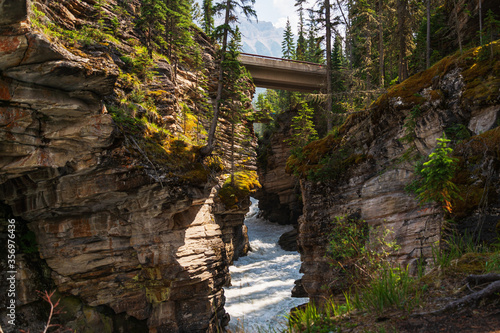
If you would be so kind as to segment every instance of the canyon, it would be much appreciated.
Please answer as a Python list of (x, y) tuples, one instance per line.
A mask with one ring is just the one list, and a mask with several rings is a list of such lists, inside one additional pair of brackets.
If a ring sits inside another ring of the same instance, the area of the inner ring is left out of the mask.
[[(258, 145), (251, 121), (244, 120), (232, 128), (232, 112), (243, 107), (237, 103), (219, 119), (217, 134), (218, 145), (212, 156), (203, 158), (199, 152), (207, 135), (217, 88), (216, 47), (202, 31), (193, 32), (200, 49), (201, 68), (191, 58), (177, 64), (155, 53), (152, 62), (137, 69), (146, 52), (130, 17), (137, 14), (139, 2), (129, 0), (121, 13), (115, 0), (97, 10), (94, 1), (34, 2), (19, 0), (0, 3), (0, 243), (7, 242), (8, 221), (15, 220), (17, 233), (17, 328), (40, 331), (48, 314), (36, 291), (55, 290), (65, 312), (55, 321), (82, 332), (223, 332), (230, 319), (224, 308), (225, 299), (223, 287), (230, 284), (229, 266), (250, 250), (244, 218), (250, 207), (249, 193), (255, 191), (264, 217), (274, 222), (296, 226), (285, 243), (297, 247), (301, 255), (303, 276), (293, 293), (319, 303), (342, 291), (342, 272), (331, 265), (328, 246), (338, 216), (361, 220), (370, 226), (370, 242), (375, 244), (382, 235), (400, 246), (388, 259), (408, 266), (414, 272), (418, 261), (430, 262), (433, 247), (440, 238), (446, 212), (434, 204), (421, 205), (405, 188), (415, 179), (415, 164), (432, 152), (443, 132), (452, 140), (460, 171), (454, 180), (463, 198), (454, 202), (453, 219), (465, 230), (473, 231), (480, 226), (485, 241), (498, 236), (500, 213), (500, 43), (494, 41), (495, 55), (481, 54), (478, 48), (450, 56), (387, 91), (367, 109), (353, 114), (334, 132), (304, 147), (302, 159), (294, 157), (287, 142), (293, 111), (280, 115), (279, 125)], [(87, 43), (83, 36), (70, 37), (69, 31), (91, 24), (100, 9), (120, 25), (116, 40)], [(237, 166), (236, 181), (241, 187), (231, 193), (230, 171), (233, 164)], [(242, 82), (249, 105), (255, 88), (249, 80)], [(4, 333), (17, 331), (5, 322), (6, 309), (2, 307), (0, 312)], [(8, 264), (2, 260), (1, 281), (6, 281)], [(0, 303), (7, 303), (3, 282)], [(0, 255), (7, 258), (5, 247)]]
[[(223, 181), (218, 172), (197, 159), (194, 149), (179, 141), (172, 153), (150, 152), (139, 134), (126, 133), (106, 107), (107, 101), (127, 92), (117, 90), (120, 59), (105, 46), (86, 54), (76, 49), (71, 51), (31, 26), (28, 12), (34, 11), (25, 0), (1, 4), (1, 77), (0, 81), (1, 163), (0, 199), (4, 218), (15, 218), (20, 242), (31, 234), (36, 236), (34, 253), (19, 253), (16, 264), (22, 268), (17, 285), (18, 327), (34, 330), (41, 324), (37, 307), (41, 302), (35, 290), (57, 290), (66, 313), (63, 325), (85, 331), (113, 332), (124, 329), (128, 332), (216, 331), (230, 320), (224, 310), (223, 286), (229, 283), (228, 265), (249, 249), (243, 218), (250, 204), (248, 197), (227, 209), (216, 193)], [(195, 75), (187, 70), (177, 69), (177, 84), (172, 83), (174, 68), (161, 58), (155, 66), (159, 76), (147, 87), (158, 94), (166, 105), (161, 111), (160, 124), (168, 124), (173, 131), (182, 131), (183, 125), (179, 101), (188, 102), (190, 96), (201, 99), (204, 95), (197, 88)], [(52, 3), (40, 9), (56, 15), (67, 24), (75, 24), (94, 10), (90, 2), (72, 1), (61, 5)], [(236, 162), (255, 171), (255, 138), (245, 128), (238, 128), (240, 137)], [(222, 119), (218, 131), (221, 142), (218, 149), (222, 157), (230, 150), (228, 120)], [(214, 67), (212, 49), (205, 54), (207, 68)], [(133, 48), (124, 44), (117, 53), (133, 52)], [(154, 157), (174, 160), (169, 164), (155, 161)], [(2, 223), (2, 237), (6, 237), (6, 224)], [(179, 159), (188, 166), (178, 169)], [(135, 104), (137, 112), (148, 112)], [(222, 162), (229, 166), (229, 157), (224, 157)], [(225, 167), (216, 163), (215, 169)]]

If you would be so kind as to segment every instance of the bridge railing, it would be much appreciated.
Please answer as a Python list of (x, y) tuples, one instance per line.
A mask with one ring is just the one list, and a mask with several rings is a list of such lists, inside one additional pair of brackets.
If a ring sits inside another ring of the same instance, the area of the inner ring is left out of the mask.
[(313, 65), (321, 67), (325, 66), (322, 64), (315, 63), (311, 62), (303, 61), (289, 59), (281, 58), (274, 57), (261, 55), (246, 53), (240, 53), (240, 55), (250, 56), (251, 57), (268, 59), (286, 62), (298, 63), (303, 64)]

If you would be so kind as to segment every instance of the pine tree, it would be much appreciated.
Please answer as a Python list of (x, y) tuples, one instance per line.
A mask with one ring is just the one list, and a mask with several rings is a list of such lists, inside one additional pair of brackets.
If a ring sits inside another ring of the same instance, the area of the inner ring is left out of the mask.
[(294, 57), (294, 38), (290, 23), (288, 17), (283, 37), (282, 46), (282, 57), (285, 59), (293, 59)]
[(485, 32), (487, 33), (488, 41), (490, 44), (490, 58), (492, 59), (494, 55), (493, 43), (492, 43), (494, 39), (494, 36), (498, 34), (498, 32), (500, 29), (500, 21), (496, 19), (494, 14), (492, 10), (490, 8), (487, 12), (485, 19)]
[(324, 62), (323, 54), (323, 50), (321, 48), (321, 39), (318, 35), (318, 29), (316, 20), (314, 16), (314, 11), (309, 11), (308, 29), (307, 36), (307, 40), (306, 44), (307, 46), (306, 57), (306, 61), (312, 62), (320, 64)]
[[(235, 149), (234, 145), (235, 139), (235, 126), (240, 123), (242, 114), (248, 112), (251, 104), (249, 98), (244, 94), (246, 81), (248, 74), (245, 68), (238, 59), (241, 47), (241, 34), (237, 26), (232, 35), (232, 38), (228, 45), (228, 50), (224, 61), (222, 65), (225, 75), (223, 91), (224, 102), (220, 105), (224, 111), (228, 112), (231, 125), (231, 146), (230, 150), (231, 172), (231, 183), (234, 187), (235, 159)], [(246, 104), (248, 107), (244, 108)]]
[(214, 12), (225, 12), (224, 24), (215, 29), (215, 33), (222, 35), (222, 46), (220, 52), (220, 65), (218, 81), (217, 95), (215, 103), (213, 119), (212, 120), (208, 135), (207, 145), (200, 150), (201, 155), (207, 156), (212, 152), (214, 145), (214, 138), (219, 116), (220, 103), (222, 98), (222, 94), (224, 74), (224, 69), (222, 65), (224, 62), (226, 54), (228, 38), (229, 33), (234, 33), (230, 26), (231, 22), (237, 21), (236, 8), (239, 8), (247, 18), (252, 17), (256, 17), (255, 11), (252, 7), (256, 0), (226, 0), (223, 2), (217, 4), (214, 8)]
[(213, 5), (212, 0), (203, 0), (202, 10), (203, 12), (202, 28), (207, 35), (209, 35), (212, 33), (214, 26), (213, 9)]
[(314, 113), (312, 108), (305, 102), (302, 102), (299, 108), (297, 115), (292, 118), (292, 137), (286, 141), (291, 144), (292, 147), (296, 147), (301, 148), (303, 147), (313, 140), (317, 139), (317, 131), (315, 130), (313, 121), (312, 121)]
[(301, 61), (305, 60), (305, 55), (307, 47), (306, 43), (304, 27), (304, 10), (302, 6), (303, 1), (301, 1), (296, 3), (296, 6), (298, 6), (299, 19), (298, 28), (298, 35), (295, 54), (295, 60), (301, 60)]
[(141, 4), (141, 10), (138, 22), (139, 28), (145, 33), (146, 41), (149, 57), (152, 58), (153, 47), (154, 39), (156, 39), (157, 43), (163, 44), (165, 42), (162, 36), (165, 34), (165, 24), (167, 17), (167, 9), (164, 0), (143, 0)]
[(174, 61), (174, 78), (177, 78), (177, 70), (178, 64), (186, 61), (195, 58), (194, 54), (197, 48), (193, 40), (192, 25), (193, 25), (191, 15), (192, 8), (190, 0), (165, 0), (167, 16), (165, 26), (167, 46), (167, 56)]

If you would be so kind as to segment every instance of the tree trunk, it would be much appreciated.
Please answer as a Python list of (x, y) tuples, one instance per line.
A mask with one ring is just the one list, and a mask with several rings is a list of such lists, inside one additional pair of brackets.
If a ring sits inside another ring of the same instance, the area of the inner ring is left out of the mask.
[(430, 13), (430, 1), (432, 0), (427, 0), (426, 6), (427, 24), (426, 46), (426, 69), (430, 67), (430, 52), (431, 48), (430, 43), (431, 39), (430, 38), (430, 26), (431, 28), (430, 21), (431, 18)]
[(222, 98), (223, 82), (223, 63), (225, 59), (225, 54), (227, 46), (228, 33), (227, 26), (229, 24), (230, 4), (230, 0), (226, 0), (226, 9), (224, 25), (225, 25), (223, 37), (223, 42), (221, 52), (221, 56), (219, 74), (218, 82), (217, 95), (214, 108), (214, 113), (211, 125), (208, 134), (207, 145), (200, 150), (200, 155), (206, 156), (210, 154), (213, 150), (213, 143), (218, 120), (220, 106), (220, 102)]
[(483, 43), (483, 39), (482, 22), (482, 0), (478, 0), (478, 5), (479, 23), (480, 40), (480, 44), (482, 47)]
[(398, 30), (399, 50), (398, 73), (399, 78), (399, 82), (403, 82), (408, 76), (407, 60), (406, 57), (407, 56), (406, 51), (407, 46), (406, 43), (406, 25), (407, 17), (406, 0), (398, 0), (397, 3), (398, 25)]
[(348, 60), (349, 58), (349, 69), (352, 69), (352, 48), (350, 34), (350, 26), (349, 22), (346, 18), (343, 11), (341, 6), (339, 0), (336, 0), (339, 9), (341, 13), (344, 20), (344, 22), (346, 26), (346, 36), (345, 40), (346, 44), (346, 50), (349, 55)]
[(463, 52), (462, 45), (462, 36), (459, 22), (458, 13), (458, 8), (456, 0), (453, 1), (454, 6), (454, 10), (456, 23), (456, 30), (459, 46), (460, 54), (464, 53)]
[(379, 20), (378, 24), (379, 30), (379, 77), (380, 75), (379, 84), (382, 89), (384, 86), (384, 58), (383, 27), (382, 21), (383, 15), (383, 0), (379, 0), (379, 16), (378, 14)]
[(330, 132), (332, 128), (332, 83), (331, 72), (332, 68), (331, 53), (331, 36), (330, 13), (330, 0), (325, 0), (325, 11), (326, 33), (326, 45), (327, 67), (327, 103), (326, 108), (327, 128), (327, 132)]
[(235, 175), (234, 166), (234, 109), (233, 111), (233, 115), (231, 123), (231, 186), (235, 187), (235, 180), (234, 173)]

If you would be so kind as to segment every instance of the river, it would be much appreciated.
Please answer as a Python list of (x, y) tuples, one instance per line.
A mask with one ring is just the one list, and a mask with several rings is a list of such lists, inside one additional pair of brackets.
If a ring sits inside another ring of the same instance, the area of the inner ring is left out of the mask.
[(234, 332), (241, 332), (252, 333), (262, 331), (271, 331), (286, 327), (286, 321), (284, 316), (288, 314), (291, 308), (307, 302), (308, 298), (291, 298), (291, 292), (295, 280), (300, 279), (300, 255), (296, 252), (283, 251), (277, 243), (280, 236), (284, 233), (291, 230), (293, 226), (284, 226), (272, 223), (258, 217), (258, 200), (251, 198), (252, 204), (245, 220), (247, 226), (251, 250), (248, 255), (237, 260), (230, 268), (232, 286), (225, 288), (226, 302), (225, 308), (231, 317), (229, 327)]

